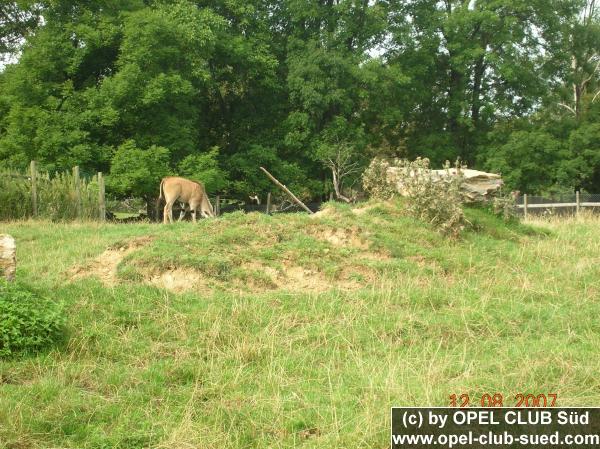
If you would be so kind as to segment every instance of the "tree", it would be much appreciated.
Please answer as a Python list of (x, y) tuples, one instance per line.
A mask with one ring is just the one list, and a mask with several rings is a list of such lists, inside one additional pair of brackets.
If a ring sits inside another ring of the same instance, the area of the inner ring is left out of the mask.
[(343, 142), (331, 145), (324, 145), (319, 148), (319, 156), (324, 165), (331, 170), (333, 188), (336, 198), (349, 203), (353, 200), (344, 194), (344, 181), (348, 178), (359, 173), (361, 168), (357, 160), (355, 151), (350, 143)]
[(486, 162), (486, 169), (496, 173), (500, 173), (508, 189), (529, 193), (534, 192), (541, 193), (551, 191), (557, 184), (557, 177), (558, 166), (566, 149), (565, 144), (547, 132), (537, 129), (515, 131), (511, 133), (505, 143), (490, 148), (490, 154)]
[(569, 152), (568, 157), (563, 158), (560, 163), (559, 181), (570, 186), (574, 189), (583, 189), (593, 192), (597, 192), (597, 189), (600, 184), (600, 125), (597, 121), (593, 123), (585, 123), (572, 132), (569, 138), (568, 144)]
[[(326, 178), (323, 168), (331, 172), (334, 190), (338, 198), (344, 198), (341, 188), (344, 178), (365, 162), (360, 157), (369, 142), (366, 132), (365, 120), (368, 116), (366, 87), (373, 73), (364, 66), (368, 59), (367, 50), (383, 39), (385, 28), (385, 2), (374, 2), (332, 1), (288, 2), (287, 7), (289, 35), (286, 63), (290, 111), (283, 125), (285, 130), (285, 144), (284, 157), (303, 155), (302, 165)], [(325, 194), (328, 188), (319, 193)]]
[[(595, 168), (594, 140), (600, 84), (597, 76), (599, 39), (596, 0), (278, 0), (267, 2), (260, 0), (126, 0), (118, 1), (17, 0), (0, 4), (0, 50), (20, 57), (0, 71), (0, 164), (25, 169), (32, 158), (49, 171), (65, 170), (79, 164), (84, 172), (123, 170), (119, 159), (132, 140), (139, 151), (168, 148), (164, 171), (207, 179), (210, 188), (239, 198), (266, 193), (272, 187), (257, 167), (264, 165), (303, 198), (324, 198), (333, 190), (342, 201), (357, 169), (362, 170), (373, 156), (428, 157), (434, 167), (455, 158), (504, 170), (514, 184), (529, 183), (518, 170), (536, 177), (540, 174), (525, 161), (549, 162), (546, 180), (536, 179), (529, 188), (549, 189), (552, 183), (600, 188), (594, 168), (583, 170), (583, 163)], [(120, 196), (135, 189), (122, 181), (112, 191)], [(526, 159), (532, 147), (541, 153)], [(524, 138), (533, 145), (525, 148), (518, 138)]]
[(480, 0), (416, 0), (411, 2), (393, 1), (395, 14), (389, 16), (392, 39), (385, 56), (391, 65), (399, 65), (411, 79), (408, 87), (413, 93), (411, 100), (412, 112), (406, 123), (409, 156), (426, 155), (435, 165), (458, 156), (470, 164), (475, 163), (477, 148), (493, 124), (501, 117), (519, 117), (531, 114), (547, 93), (548, 78), (544, 77), (545, 52), (554, 51), (561, 23), (570, 18), (576, 9), (577, 1), (539, 0), (533, 1), (511, 0), (486, 1)]
[(205, 153), (195, 153), (189, 155), (181, 161), (178, 167), (178, 172), (190, 179), (203, 183), (206, 189), (209, 193), (213, 193), (225, 190), (229, 184), (228, 174), (220, 168), (218, 159), (219, 155), (219, 147), (214, 147)]
[(109, 191), (119, 196), (128, 196), (141, 197), (146, 200), (149, 217), (154, 215), (152, 208), (158, 195), (160, 182), (163, 177), (170, 174), (169, 165), (170, 154), (169, 150), (163, 147), (153, 146), (145, 149), (137, 146), (135, 141), (129, 140), (122, 144), (117, 150), (112, 159), (111, 172), (107, 179), (107, 187)]
[(19, 1), (7, 1), (0, 4), (0, 61), (7, 57), (14, 56), (20, 49), (24, 41), (39, 24), (40, 5), (36, 2), (28, 0), (23, 0)]
[(600, 75), (600, 23), (598, 19), (598, 6), (596, 0), (586, 0), (580, 13), (577, 17), (565, 24), (564, 37), (564, 51), (562, 55), (562, 68), (565, 83), (562, 98), (558, 104), (579, 119), (583, 110), (585, 96), (590, 95), (588, 101), (592, 102), (596, 100), (600, 94), (600, 86), (598, 82)]

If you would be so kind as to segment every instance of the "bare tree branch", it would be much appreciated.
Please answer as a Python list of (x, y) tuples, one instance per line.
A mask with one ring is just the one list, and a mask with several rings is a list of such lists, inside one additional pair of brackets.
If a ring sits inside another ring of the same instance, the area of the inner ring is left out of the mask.
[(342, 200), (348, 203), (352, 203), (352, 200), (345, 196), (340, 192), (340, 181), (337, 175), (337, 171), (334, 169), (332, 169), (333, 183), (335, 193), (337, 198)]
[(563, 103), (558, 103), (558, 105), (563, 107), (567, 109), (572, 113), (575, 115), (577, 115), (575, 110), (571, 107)]
[(343, 186), (345, 178), (360, 171), (360, 166), (357, 162), (352, 162), (353, 156), (352, 152), (347, 144), (340, 142), (338, 142), (333, 148), (332, 154), (327, 158), (323, 159), (323, 163), (332, 171), (332, 181), (335, 195), (337, 199), (350, 203), (354, 199), (349, 198), (343, 194)]
[(34, 5), (26, 9), (21, 9), (19, 3), (12, 1), (0, 3), (0, 52), (5, 53), (16, 52), (26, 37), (38, 24), (40, 9), (40, 5)]
[(596, 64), (596, 65), (589, 76), (583, 80), (581, 85), (582, 89), (583, 91), (583, 89), (588, 82), (592, 79), (600, 67), (600, 59), (599, 59)]

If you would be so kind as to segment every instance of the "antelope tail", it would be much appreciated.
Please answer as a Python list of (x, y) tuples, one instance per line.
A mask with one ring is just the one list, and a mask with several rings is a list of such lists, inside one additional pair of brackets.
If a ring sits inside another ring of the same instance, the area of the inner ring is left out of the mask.
[(161, 200), (164, 198), (163, 189), (164, 191), (163, 186), (164, 180), (161, 180), (161, 182), (159, 188), (159, 196), (156, 200), (154, 217), (156, 221), (159, 221), (160, 217), (159, 218), (160, 210), (159, 212), (160, 204)]
[(162, 179), (160, 184), (159, 191), (159, 201), (163, 199), (164, 197), (164, 193), (163, 195), (164, 190), (163, 188), (164, 180), (165, 179)]

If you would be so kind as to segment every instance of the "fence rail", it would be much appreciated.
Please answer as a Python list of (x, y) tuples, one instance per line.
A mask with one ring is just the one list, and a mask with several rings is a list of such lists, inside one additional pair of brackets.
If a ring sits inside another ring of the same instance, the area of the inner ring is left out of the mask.
[(563, 195), (557, 198), (549, 198), (538, 196), (531, 196), (527, 194), (520, 196), (517, 200), (516, 207), (524, 212), (526, 218), (530, 210), (537, 210), (574, 209), (577, 214), (583, 208), (591, 208), (600, 207), (600, 194), (593, 194), (576, 192), (575, 194)]
[[(577, 203), (542, 203), (528, 204), (527, 207), (528, 209), (541, 208), (552, 208), (573, 207), (577, 207), (578, 205), (581, 207), (600, 207), (600, 202), (585, 202)], [(522, 204), (516, 206), (519, 208), (523, 209), (526, 207)]]

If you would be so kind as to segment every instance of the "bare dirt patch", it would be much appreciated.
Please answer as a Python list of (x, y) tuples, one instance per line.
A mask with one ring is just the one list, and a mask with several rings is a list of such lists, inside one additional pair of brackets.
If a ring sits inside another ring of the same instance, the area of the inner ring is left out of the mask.
[(243, 268), (250, 271), (261, 273), (268, 281), (257, 282), (251, 278), (248, 281), (248, 285), (254, 290), (283, 290), (305, 292), (321, 293), (336, 288), (342, 290), (356, 290), (364, 287), (374, 279), (374, 274), (371, 270), (364, 267), (351, 267), (344, 269), (340, 276), (336, 279), (330, 279), (321, 271), (296, 265), (286, 261), (283, 268), (280, 270), (255, 262), (244, 264)]
[(344, 268), (337, 282), (342, 290), (356, 290), (371, 285), (376, 280), (377, 276), (376, 272), (368, 267), (358, 266), (352, 266), (350, 267)]
[(360, 229), (354, 227), (349, 229), (335, 229), (327, 228), (314, 230), (312, 235), (319, 240), (325, 241), (335, 247), (340, 247), (353, 248), (359, 250), (357, 257), (361, 259), (378, 261), (382, 260), (386, 260), (390, 258), (389, 254), (385, 252), (369, 250), (370, 245), (367, 239), (367, 235), (362, 233)]
[(192, 269), (176, 268), (159, 273), (153, 273), (147, 278), (147, 282), (157, 287), (165, 289), (176, 293), (180, 293), (185, 291), (194, 290), (208, 289), (207, 283), (202, 274), (195, 270)]
[(406, 259), (414, 263), (421, 268), (429, 268), (437, 273), (444, 274), (445, 272), (441, 265), (437, 261), (433, 259), (427, 258), (422, 255), (416, 254), (418, 255), (407, 256)]
[(106, 285), (112, 286), (118, 282), (117, 273), (118, 264), (129, 254), (151, 242), (152, 238), (148, 236), (144, 236), (133, 239), (121, 244), (111, 246), (87, 265), (75, 267), (70, 270), (70, 279), (74, 280), (92, 276), (98, 278)]
[(279, 284), (280, 288), (297, 291), (324, 292), (332, 288), (334, 283), (328, 280), (321, 272), (305, 268), (300, 266), (293, 265), (285, 268), (283, 282)]
[(359, 236), (359, 229), (332, 229), (329, 228), (317, 231), (314, 236), (320, 240), (324, 240), (335, 246), (342, 247), (351, 247), (366, 250), (369, 248), (369, 244)]

